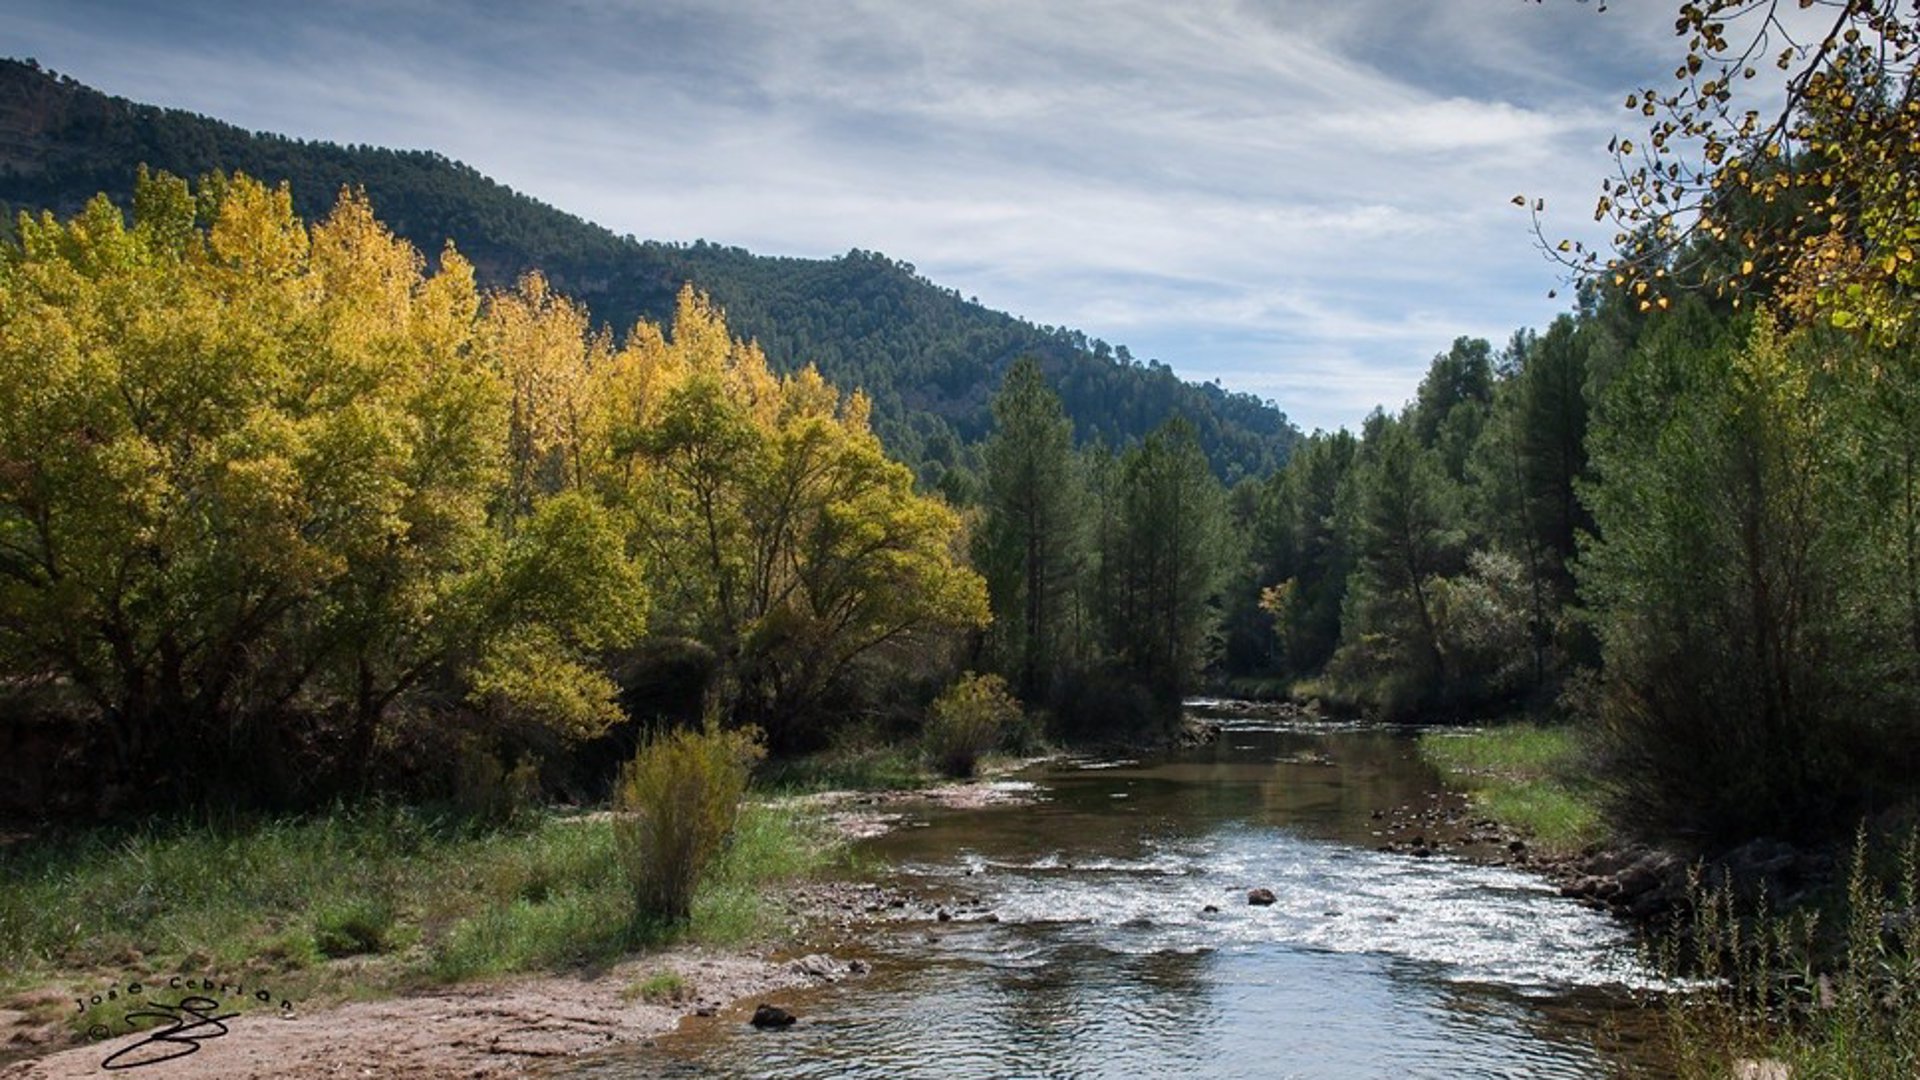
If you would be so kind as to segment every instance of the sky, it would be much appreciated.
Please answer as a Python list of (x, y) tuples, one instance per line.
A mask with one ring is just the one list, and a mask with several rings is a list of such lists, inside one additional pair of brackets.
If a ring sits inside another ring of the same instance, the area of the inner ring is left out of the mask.
[(354, 0), (222, 3), (1, 0), (0, 49), (129, 99), (204, 113), (250, 129), (345, 143), (436, 150), (531, 196), (627, 235), (669, 241), (707, 240), (770, 255), (830, 257), (857, 247), (911, 263), (929, 280), (1039, 324), (1071, 327), (1171, 365), (1181, 375), (1272, 399), (1306, 430), (1356, 425), (1375, 404), (1395, 410), (1411, 397), (1429, 361), (1462, 334), (1502, 342), (1567, 310), (1569, 292), (1511, 197), (1545, 198), (1550, 236), (1605, 241), (1590, 217), (1612, 134), (1634, 130), (1622, 100), (1683, 58), (1670, 0), (1410, 0), (708, 0)]

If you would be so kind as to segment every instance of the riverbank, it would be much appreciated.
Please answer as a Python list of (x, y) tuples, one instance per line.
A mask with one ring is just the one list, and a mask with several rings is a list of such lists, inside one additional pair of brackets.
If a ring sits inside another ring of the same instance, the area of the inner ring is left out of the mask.
[[(672, 1030), (682, 1022), (746, 1023), (756, 1001), (776, 992), (838, 977), (842, 969), (798, 961), (781, 963), (767, 953), (675, 946), (598, 969), (450, 986), (373, 1001), (348, 1001), (282, 1011), (276, 1002), (238, 1011), (215, 1038), (212, 1026), (190, 1027), (175, 1037), (204, 1039), (198, 1052), (141, 1069), (144, 1076), (226, 1080), (268, 1076), (298, 1080), (345, 1076), (406, 1076), (419, 1080), (520, 1075), (536, 1063), (640, 1043)], [(120, 1067), (177, 1053), (185, 1047), (151, 1039), (156, 1029), (74, 1047), (0, 1069), (4, 1080), (78, 1080), (100, 1076), (105, 1061), (120, 1053)], [(150, 1000), (178, 1000), (156, 990), (142, 995)], [(65, 997), (53, 1003), (70, 1012), (74, 1003)]]
[(1432, 732), (1420, 738), (1420, 755), (1500, 826), (1520, 836), (1540, 836), (1546, 857), (1533, 862), (1565, 895), (1651, 930), (1650, 951), (1665, 972), (1690, 981), (1654, 1005), (1674, 1073), (1685, 1078), (1914, 1075), (1920, 1064), (1920, 1015), (1909, 1006), (1920, 986), (1920, 826), (1911, 812), (1864, 823), (1850, 851), (1836, 842), (1810, 849), (1763, 836), (1695, 858), (1618, 840), (1602, 829), (1596, 790), (1581, 779), (1581, 747), (1568, 730), (1516, 724), (1464, 732)]
[[(1600, 791), (1590, 778), (1585, 751), (1574, 728), (1517, 722), (1480, 728), (1432, 730), (1420, 735), (1418, 754), (1441, 774), (1444, 783), (1467, 799), (1495, 841), (1507, 844), (1512, 858), (1555, 883), (1563, 895), (1644, 926), (1664, 924), (1684, 915), (1688, 907), (1689, 862), (1670, 851), (1622, 840), (1611, 833), (1604, 823)], [(1741, 872), (1751, 859), (1740, 858)]]
[[(308, 1040), (341, 1042), (340, 1054), (361, 1053), (420, 1076), (441, 1048), (453, 1074), (653, 1033), (685, 1014), (786, 985), (795, 977), (773, 955), (795, 918), (780, 894), (835, 859), (842, 843), (829, 824), (788, 803), (760, 801), (745, 806), (731, 845), (703, 879), (689, 922), (669, 927), (634, 921), (607, 814), (539, 810), (511, 827), (484, 827), (409, 807), (375, 804), (305, 818), (165, 823), (13, 839), (0, 849), (0, 1057), (100, 1062), (100, 1034), (125, 1035), (130, 1006), (191, 995), (247, 1004), (232, 1030), (289, 1055), (335, 1062), (307, 1045)], [(196, 1054), (195, 1076), (213, 1059)]]
[(1525, 723), (1463, 731), (1435, 730), (1423, 734), (1418, 742), (1421, 757), (1436, 767), (1448, 785), (1464, 792), (1482, 814), (1524, 834), (1530, 845), (1546, 855), (1567, 857), (1608, 839), (1602, 825), (1597, 789), (1583, 777), (1580, 745), (1571, 729)]
[(129, 1033), (128, 1012), (200, 993), (238, 1014), (192, 1063), (194, 1077), (381, 1075), (436, 1077), (513, 1075), (539, 1060), (645, 1041), (686, 1021), (745, 1022), (766, 994), (860, 973), (830, 957), (793, 955), (803, 933), (872, 908), (917, 912), (919, 900), (821, 876), (850, 842), (894, 828), (908, 803), (964, 809), (1020, 800), (1028, 786), (993, 778), (1039, 759), (996, 759), (980, 780), (940, 783), (915, 773), (899, 786), (759, 795), (749, 802), (726, 852), (701, 883), (690, 922), (673, 928), (636, 925), (628, 915), (607, 812), (540, 811), (512, 828), (481, 828), (404, 807), (376, 805), (305, 819), (162, 825), (13, 840), (0, 849), (0, 1060), (0, 1078), (96, 1076), (104, 1059), (152, 1035)]

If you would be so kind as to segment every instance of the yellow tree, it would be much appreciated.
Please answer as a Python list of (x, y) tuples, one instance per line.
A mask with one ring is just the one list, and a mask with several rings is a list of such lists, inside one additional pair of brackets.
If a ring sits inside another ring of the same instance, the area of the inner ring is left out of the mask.
[(609, 382), (621, 392), (614, 444), (621, 447), (641, 544), (654, 574), (662, 625), (714, 649), (728, 707), (767, 728), (777, 748), (802, 743), (816, 735), (821, 700), (863, 657), (986, 622), (984, 585), (959, 554), (960, 519), (943, 502), (914, 492), (910, 471), (889, 460), (868, 426), (866, 399), (858, 393), (844, 399), (811, 368), (783, 379), (772, 374), (758, 346), (731, 337), (719, 312), (688, 288), (680, 295), (671, 336), (643, 323), (630, 335)]
[[(645, 599), (633, 567), (600, 505), (531, 507), (537, 527), (504, 539), (489, 513), (506, 500), (510, 393), (504, 372), (480, 345), (480, 306), (470, 267), (449, 249), (430, 278), (418, 253), (380, 226), (363, 196), (347, 193), (328, 220), (310, 230), (294, 215), (289, 194), (241, 177), (211, 179), (196, 194), (178, 179), (141, 176), (132, 226), (102, 197), (71, 222), (25, 218), (0, 260), (0, 655), (11, 674), (67, 687), (94, 707), (128, 766), (161, 770), (182, 786), (222, 762), (235, 769), (272, 734), (271, 721), (294, 709), (346, 717), (350, 761), (364, 757), (391, 702), (428, 683), (488, 692), (487, 663), (510, 642), (578, 673), (593, 650), (638, 636)], [(570, 716), (610, 717), (610, 686), (597, 687), (603, 700)]]
[(590, 457), (599, 447), (593, 396), (610, 351), (605, 336), (590, 333), (587, 309), (552, 291), (543, 276), (536, 272), (523, 276), (515, 288), (493, 294), (486, 305), (482, 339), (489, 361), (503, 380), (509, 393), (508, 463), (510, 476), (507, 510), (510, 518), (529, 512), (539, 495), (585, 486)]
[(1626, 108), (1645, 129), (1610, 142), (1617, 167), (1601, 181), (1592, 217), (1617, 227), (1610, 253), (1565, 240), (1543, 246), (1577, 275), (1628, 289), (1642, 308), (1666, 307), (1666, 296), (1681, 289), (1702, 289), (1739, 302), (1785, 294), (1787, 315), (1870, 331), (1880, 341), (1895, 342), (1910, 332), (1913, 290), (1920, 277), (1913, 250), (1920, 241), (1920, 100), (1914, 92), (1915, 62), (1920, 59), (1920, 24), (1910, 3), (1889, 0), (1689, 0), (1678, 5), (1672, 28), (1687, 52), (1669, 78), (1655, 79), (1623, 99)]

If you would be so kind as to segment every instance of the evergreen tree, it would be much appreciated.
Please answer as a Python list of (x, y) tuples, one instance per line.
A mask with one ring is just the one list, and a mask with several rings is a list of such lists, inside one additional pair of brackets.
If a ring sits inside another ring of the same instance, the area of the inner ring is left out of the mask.
[(1176, 716), (1178, 703), (1206, 660), (1217, 615), (1226, 541), (1225, 495), (1211, 473), (1189, 425), (1177, 418), (1128, 451), (1120, 463), (1119, 520), (1113, 548), (1106, 552), (1113, 593), (1107, 609), (1109, 639), (1119, 660), (1148, 687), (1166, 717)]
[(993, 633), (1003, 668), (1013, 677), (1021, 699), (1034, 703), (1048, 699), (1053, 671), (1067, 660), (1070, 599), (1082, 561), (1085, 499), (1072, 448), (1072, 426), (1034, 359), (1026, 358), (1013, 365), (992, 404), (997, 428), (984, 449), (986, 522), (979, 540), (977, 561), (985, 573), (994, 618)]
[(1343, 681), (1385, 713), (1412, 712), (1434, 705), (1447, 688), (1450, 673), (1443, 644), (1440, 606), (1435, 594), (1436, 580), (1459, 569), (1462, 563), (1458, 492), (1434, 452), (1422, 448), (1410, 419), (1395, 419), (1377, 411), (1368, 418), (1355, 469), (1357, 509), (1356, 563), (1343, 615), (1342, 644), (1334, 663)]
[(1847, 459), (1858, 451), (1811, 340), (1781, 339), (1763, 319), (1744, 343), (1700, 350), (1685, 339), (1682, 325), (1656, 335), (1612, 385), (1592, 447), (1601, 482), (1588, 490), (1602, 535), (1581, 564), (1581, 584), (1600, 632), (1605, 668), (1601, 708), (1619, 821), (1630, 828), (1709, 841), (1736, 840), (1760, 830), (1780, 836), (1818, 832), (1849, 819), (1892, 763), (1909, 755), (1911, 738), (1882, 742), (1865, 731), (1889, 716), (1875, 667), (1889, 652), (1865, 614), (1885, 592), (1867, 571), (1869, 548), (1861, 542), (1874, 511), (1845, 481)]

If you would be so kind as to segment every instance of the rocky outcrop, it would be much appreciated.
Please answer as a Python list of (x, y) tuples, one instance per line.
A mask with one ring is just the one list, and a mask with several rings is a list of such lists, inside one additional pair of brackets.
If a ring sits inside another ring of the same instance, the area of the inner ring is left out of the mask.
[(1191, 714), (1183, 714), (1179, 728), (1175, 731), (1174, 743), (1177, 748), (1188, 748), (1209, 745), (1217, 741), (1223, 730), (1221, 725)]
[(1272, 890), (1263, 887), (1250, 890), (1247, 897), (1248, 904), (1252, 906), (1270, 906), (1276, 903), (1276, 897)]

